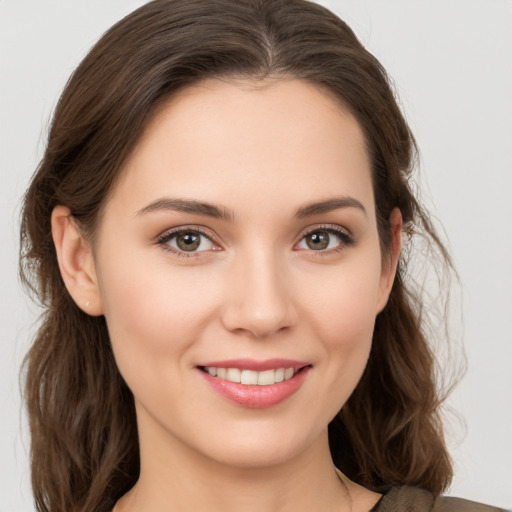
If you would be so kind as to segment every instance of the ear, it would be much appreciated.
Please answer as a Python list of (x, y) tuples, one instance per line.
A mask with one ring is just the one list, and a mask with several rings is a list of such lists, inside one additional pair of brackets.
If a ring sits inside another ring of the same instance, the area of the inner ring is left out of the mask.
[(403, 222), (401, 212), (399, 208), (394, 208), (391, 213), (389, 221), (390, 227), (391, 242), (392, 246), (390, 252), (383, 259), (381, 272), (379, 296), (378, 307), (377, 313), (380, 313), (386, 305), (393, 285), (396, 274), (398, 262), (402, 244), (402, 230)]
[(52, 234), (57, 256), (60, 271), (66, 287), (76, 304), (86, 313), (93, 316), (100, 316), (103, 312), (91, 246), (81, 235), (77, 225), (71, 214), (69, 208), (59, 205), (54, 208), (51, 218)]

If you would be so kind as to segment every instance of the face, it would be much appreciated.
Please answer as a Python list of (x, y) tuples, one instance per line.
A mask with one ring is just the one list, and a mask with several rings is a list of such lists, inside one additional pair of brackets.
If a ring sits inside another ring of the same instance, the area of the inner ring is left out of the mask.
[(393, 276), (391, 266), (381, 259), (369, 162), (360, 127), (353, 117), (320, 89), (292, 79), (257, 87), (250, 82), (228, 83), (213, 81), (190, 88), (173, 97), (155, 116), (128, 162), (105, 208), (96, 243), (94, 261), (101, 311), (105, 315), (117, 364), (135, 398), (142, 453), (169, 446), (233, 466), (276, 464), (297, 456), (326, 438), (327, 425), (355, 388), (368, 360), (375, 318), (385, 304)]

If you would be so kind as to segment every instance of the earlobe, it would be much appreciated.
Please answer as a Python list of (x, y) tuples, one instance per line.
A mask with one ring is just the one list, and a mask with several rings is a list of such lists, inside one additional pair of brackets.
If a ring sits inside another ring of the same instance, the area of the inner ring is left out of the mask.
[(392, 246), (390, 252), (384, 260), (382, 267), (380, 287), (380, 294), (377, 314), (380, 313), (386, 305), (391, 291), (396, 274), (402, 243), (402, 231), (403, 221), (400, 209), (395, 207), (391, 212), (389, 221), (390, 227), (391, 242)]
[(97, 316), (103, 314), (101, 301), (91, 246), (81, 235), (77, 225), (72, 216), (69, 208), (59, 205), (54, 208), (51, 219), (53, 241), (55, 246), (60, 272), (66, 287), (76, 304), (86, 313), (93, 316)]

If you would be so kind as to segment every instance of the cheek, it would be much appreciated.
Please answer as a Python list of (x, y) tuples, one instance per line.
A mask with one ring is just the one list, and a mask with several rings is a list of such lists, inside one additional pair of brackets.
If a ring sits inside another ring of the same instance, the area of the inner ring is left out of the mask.
[(366, 366), (371, 348), (379, 293), (380, 263), (374, 259), (370, 262), (362, 261), (350, 266), (350, 271), (340, 268), (339, 274), (333, 278), (322, 280), (322, 288), (309, 285), (309, 290), (315, 290), (309, 296), (309, 318), (312, 329), (311, 333), (321, 340), (323, 353), (320, 359), (326, 362), (322, 367), (322, 374), (329, 397), (328, 422), (339, 411), (352, 393), (360, 379)]
[(375, 320), (375, 313), (372, 300), (364, 290), (352, 288), (350, 293), (339, 292), (330, 305), (324, 311), (324, 318), (322, 334), (332, 371), (329, 375), (332, 383), (340, 385), (350, 393), (357, 383), (366, 365), (371, 347)]
[(206, 290), (203, 279), (191, 272), (170, 268), (166, 265), (158, 266), (139, 263), (126, 256), (122, 261), (116, 261), (114, 265), (106, 263), (100, 270), (99, 275), (104, 312), (114, 352), (120, 369), (135, 362), (139, 365), (143, 360), (151, 364), (166, 356), (177, 357), (193, 344), (211, 313), (215, 299), (211, 290)]
[[(371, 340), (379, 299), (379, 286), (380, 266), (376, 264), (368, 265), (363, 261), (346, 269), (341, 269), (338, 275), (327, 277), (322, 280), (306, 284), (309, 291), (307, 295), (311, 318), (315, 319), (315, 330), (322, 333), (326, 342), (340, 348), (346, 347), (348, 349), (352, 346), (356, 347), (362, 342)], [(318, 286), (321, 281), (324, 286)]]

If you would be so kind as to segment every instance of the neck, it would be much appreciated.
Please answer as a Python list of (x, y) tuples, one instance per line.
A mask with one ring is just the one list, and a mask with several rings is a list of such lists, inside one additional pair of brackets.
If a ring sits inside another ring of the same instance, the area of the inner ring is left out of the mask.
[(139, 480), (133, 489), (118, 502), (115, 512), (136, 512), (142, 510), (161, 512), (172, 510), (202, 512), (227, 512), (243, 510), (247, 512), (288, 512), (300, 510), (312, 510), (324, 512), (354, 511), (350, 492), (351, 482), (343, 482), (337, 474), (331, 460), (326, 431), (304, 452), (281, 463), (266, 466), (250, 467), (235, 467), (212, 460), (182, 446), (173, 446), (169, 453), (165, 449), (141, 445), (141, 471)]

